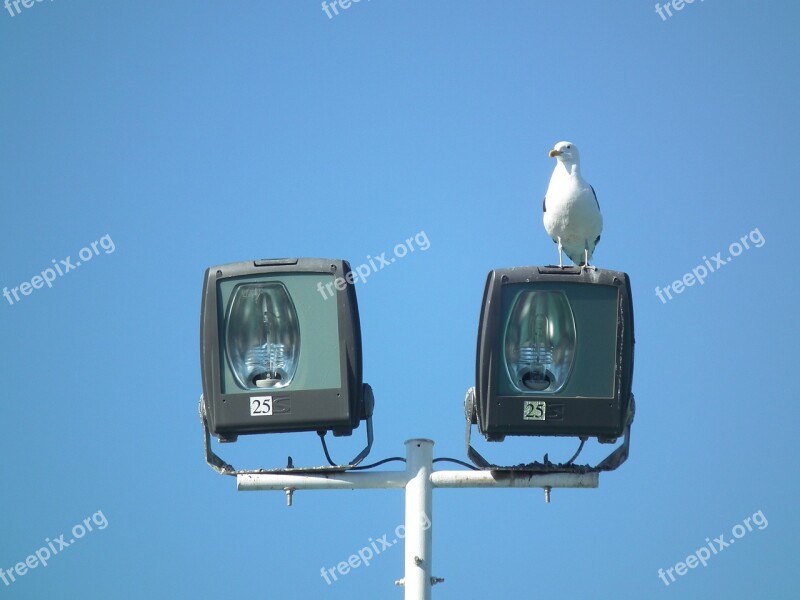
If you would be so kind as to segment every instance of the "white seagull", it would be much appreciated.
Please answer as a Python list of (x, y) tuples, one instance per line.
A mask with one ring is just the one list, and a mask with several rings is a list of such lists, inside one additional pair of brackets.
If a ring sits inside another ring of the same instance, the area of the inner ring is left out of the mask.
[(577, 266), (592, 268), (589, 263), (602, 231), (603, 221), (596, 195), (592, 186), (582, 178), (580, 171), (580, 161), (578, 148), (569, 141), (560, 141), (548, 155), (557, 159), (543, 203), (543, 221), (546, 232), (558, 246), (559, 258), (559, 267), (563, 268), (562, 250)]

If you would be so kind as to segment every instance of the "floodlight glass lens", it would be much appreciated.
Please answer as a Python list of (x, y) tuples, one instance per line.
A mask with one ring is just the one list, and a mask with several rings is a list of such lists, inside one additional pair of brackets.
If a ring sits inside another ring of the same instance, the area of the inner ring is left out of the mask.
[(278, 389), (290, 384), (296, 372), (300, 346), (300, 335), (296, 310), (290, 296), (282, 283), (252, 283), (237, 285), (231, 297), (227, 311), (225, 338), (227, 360), (238, 385), (245, 390)]
[(505, 362), (510, 379), (517, 390), (527, 393), (554, 393), (562, 389), (569, 377), (575, 359), (576, 337), (574, 316), (568, 300), (563, 292), (553, 291), (528, 291), (520, 292), (511, 311), (505, 333), (504, 348)]

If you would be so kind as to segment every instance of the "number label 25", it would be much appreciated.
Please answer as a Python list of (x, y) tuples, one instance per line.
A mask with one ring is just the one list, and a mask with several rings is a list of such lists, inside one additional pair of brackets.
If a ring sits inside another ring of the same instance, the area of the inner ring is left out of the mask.
[(273, 400), (272, 396), (259, 396), (255, 397), (250, 397), (250, 416), (273, 416), (273, 409), (272, 404)]
[(523, 407), (523, 420), (540, 420), (544, 421), (546, 418), (546, 401), (533, 401), (525, 400)]

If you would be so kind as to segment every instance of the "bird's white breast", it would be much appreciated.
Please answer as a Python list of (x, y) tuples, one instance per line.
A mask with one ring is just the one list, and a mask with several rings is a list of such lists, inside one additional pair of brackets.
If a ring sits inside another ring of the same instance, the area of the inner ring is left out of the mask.
[(546, 210), (543, 216), (544, 226), (549, 235), (554, 238), (561, 237), (565, 245), (571, 243), (578, 244), (582, 247), (585, 239), (593, 242), (602, 231), (602, 218), (592, 188), (581, 178), (566, 173), (558, 168), (552, 175), (545, 199)]

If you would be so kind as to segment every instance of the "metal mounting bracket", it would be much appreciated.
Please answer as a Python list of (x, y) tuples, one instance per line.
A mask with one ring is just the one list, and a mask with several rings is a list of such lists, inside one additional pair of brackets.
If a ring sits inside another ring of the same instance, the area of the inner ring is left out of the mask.
[(480, 469), (496, 471), (521, 471), (533, 473), (553, 473), (557, 472), (570, 473), (582, 473), (612, 471), (616, 469), (626, 461), (629, 455), (631, 427), (635, 412), (635, 401), (632, 394), (629, 414), (624, 432), (624, 442), (603, 460), (595, 466), (566, 463), (551, 463), (545, 453), (544, 461), (512, 466), (501, 466), (491, 463), (476, 450), (471, 444), (471, 435), (472, 425), (477, 422), (477, 416), (475, 400), (475, 387), (470, 387), (465, 398), (465, 406), (466, 428), (465, 442), (468, 458)]
[(211, 436), (205, 412), (205, 407), (203, 396), (200, 397), (199, 412), (204, 431), (204, 441), (206, 461), (214, 470), (223, 475), (256, 474), (289, 474), (345, 472), (361, 463), (371, 450), (374, 438), (373, 432), (372, 413), (374, 402), (370, 388), (365, 414), (367, 437), (367, 444), (353, 460), (346, 464), (341, 465), (310, 467), (293, 467), (291, 456), (288, 458), (287, 467), (275, 469), (237, 470), (218, 456), (211, 447)]

